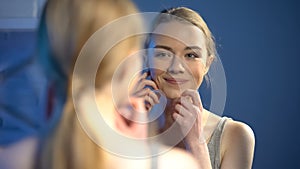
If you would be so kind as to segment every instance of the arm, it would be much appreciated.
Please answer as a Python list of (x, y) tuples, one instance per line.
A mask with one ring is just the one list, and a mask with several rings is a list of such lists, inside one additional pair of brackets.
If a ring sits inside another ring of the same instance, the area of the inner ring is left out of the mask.
[(222, 160), (221, 165), (221, 169), (251, 169), (254, 152), (254, 148), (255, 142), (254, 134), (251, 128), (247, 125), (243, 123), (234, 121), (229, 121), (225, 126), (222, 140), (221, 144)]
[(199, 142), (197, 143), (189, 143), (191, 151), (193, 155), (196, 159), (200, 168), (201, 169), (212, 169), (209, 153), (207, 145), (205, 142)]
[(212, 168), (208, 149), (207, 145), (203, 136), (203, 124), (202, 120), (203, 116), (203, 108), (200, 97), (198, 92), (194, 90), (185, 90), (182, 94), (180, 101), (175, 107), (175, 112), (173, 113), (173, 117), (180, 126), (182, 134), (186, 134), (184, 141), (185, 145), (188, 146), (191, 152), (197, 161), (200, 168), (203, 169), (210, 169)]

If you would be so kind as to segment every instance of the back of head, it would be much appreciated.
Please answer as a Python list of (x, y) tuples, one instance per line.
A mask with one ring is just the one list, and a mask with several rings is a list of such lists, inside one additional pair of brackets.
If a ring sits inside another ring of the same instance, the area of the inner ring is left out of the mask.
[[(59, 84), (65, 83), (69, 88), (69, 96), (62, 117), (56, 129), (51, 133), (50, 137), (42, 147), (42, 163), (38, 168), (53, 168), (57, 169), (64, 168), (101, 168), (101, 162), (103, 158), (99, 152), (99, 147), (92, 141), (88, 137), (81, 128), (74, 111), (70, 89), (73, 72), (73, 68), (82, 48), (88, 39), (96, 32), (112, 21), (126, 15), (135, 14), (137, 10), (132, 2), (128, 0), (48, 0), (43, 15), (40, 27), (40, 34), (41, 38), (46, 38), (39, 41), (45, 41), (43, 48), (47, 48), (47, 52), (43, 54), (44, 62), (51, 65), (45, 68), (51, 78)], [(127, 55), (131, 50), (140, 48), (140, 40), (136, 37), (130, 37), (122, 40), (110, 49), (105, 55), (98, 69), (95, 84), (97, 88), (101, 88), (104, 84), (112, 78), (114, 71), (117, 66)], [(107, 34), (101, 38), (85, 56), (85, 63), (86, 67), (95, 62), (95, 53), (101, 51), (107, 40), (119, 34), (131, 32), (141, 29), (141, 21), (137, 19), (131, 21), (122, 27), (114, 27), (111, 31), (114, 34)], [(86, 77), (91, 72), (87, 69), (76, 74), (79, 80), (84, 83)]]
[[(45, 21), (50, 44), (49, 45), (50, 50), (55, 61), (64, 74), (69, 78), (72, 73), (72, 69), (83, 46), (92, 35), (104, 26), (117, 18), (138, 12), (133, 4), (128, 0), (73, 0), (49, 0), (46, 5), (45, 12)], [(98, 44), (98, 48), (101, 48), (105, 41), (115, 34), (141, 29), (141, 21), (131, 20), (132, 23), (128, 23), (127, 26), (115, 28), (110, 32), (114, 32), (114, 34), (107, 34)], [(110, 76), (113, 74), (106, 69), (111, 69), (112, 64), (120, 62), (119, 60), (125, 57), (119, 50), (119, 53), (113, 57), (106, 57), (101, 63), (102, 71), (98, 73), (98, 76)], [(125, 50), (130, 48), (139, 47), (139, 40), (136, 38), (129, 38), (125, 40), (126, 46)], [(86, 64), (93, 62), (95, 58), (86, 57)], [(112, 49), (112, 53), (118, 50), (116, 49)], [(94, 54), (98, 49), (94, 49)], [(117, 49), (120, 46), (116, 45)]]

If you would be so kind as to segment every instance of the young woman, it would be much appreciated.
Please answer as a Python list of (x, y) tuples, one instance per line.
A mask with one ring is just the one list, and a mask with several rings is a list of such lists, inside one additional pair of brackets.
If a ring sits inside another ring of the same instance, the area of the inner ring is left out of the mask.
[[(184, 7), (180, 7), (163, 11), (157, 18), (154, 23), (153, 31), (150, 35), (146, 43), (147, 52), (146, 63), (150, 71), (143, 74), (138, 83), (134, 95), (139, 97), (143, 97), (147, 103), (146, 108), (149, 110), (159, 102), (159, 93), (149, 89), (149, 86), (155, 90), (161, 91), (167, 100), (164, 111), (165, 124), (157, 132), (163, 133), (171, 130), (173, 134), (184, 139), (176, 146), (188, 149), (198, 161), (198, 164), (203, 168), (207, 169), (211, 168), (216, 169), (249, 169), (251, 168), (254, 151), (254, 136), (253, 132), (249, 126), (243, 123), (224, 117), (220, 117), (203, 108), (198, 90), (213, 61), (217, 54), (214, 41), (211, 33), (205, 22), (199, 14), (192, 10)], [(174, 138), (164, 140), (168, 144), (174, 144)]]
[[(67, 92), (66, 102), (63, 106), (62, 116), (52, 133), (45, 139), (45, 143), (41, 145), (42, 160), (37, 168), (52, 169), (61, 169), (70, 168), (74, 169), (91, 168), (164, 168), (168, 167), (175, 168), (197, 168), (197, 164), (193, 157), (179, 149), (175, 149), (155, 159), (140, 157), (143, 159), (124, 158), (124, 154), (116, 152), (118, 150), (123, 152), (130, 151), (134, 153), (137, 151), (136, 158), (139, 158), (139, 150), (142, 156), (144, 152), (151, 151), (151, 147), (145, 142), (127, 145), (124, 138), (144, 139), (147, 135), (147, 125), (138, 123), (132, 120), (125, 119), (122, 115), (135, 116), (135, 111), (142, 112), (142, 118), (146, 118), (143, 99), (135, 98), (128, 99), (128, 94), (132, 90), (128, 85), (133, 75), (141, 69), (142, 60), (138, 57), (131, 59), (141, 47), (141, 41), (139, 36), (134, 36), (137, 31), (142, 28), (140, 17), (130, 17), (125, 21), (120, 17), (136, 13), (136, 8), (130, 1), (126, 0), (49, 0), (46, 5), (40, 28), (40, 48), (45, 50), (41, 55), (41, 63), (47, 65), (45, 68), (48, 75), (55, 82), (57, 89), (53, 110), (61, 110), (58, 103), (63, 101), (64, 93)], [(59, 86), (68, 86), (68, 90), (59, 90)], [(112, 91), (112, 85), (117, 85), (116, 91)], [(124, 136), (113, 137), (117, 133)], [(181, 159), (173, 164), (173, 159)], [(97, 64), (103, 54), (103, 59)], [(130, 62), (123, 63), (128, 58)], [(122, 138), (122, 140), (114, 139), (115, 138)], [(116, 97), (112, 94), (117, 93)], [(128, 34), (133, 36), (124, 36)]]

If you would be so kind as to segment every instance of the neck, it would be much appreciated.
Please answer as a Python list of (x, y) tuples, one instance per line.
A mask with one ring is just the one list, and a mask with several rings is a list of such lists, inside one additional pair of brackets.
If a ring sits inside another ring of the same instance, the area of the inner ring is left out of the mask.
[(165, 114), (165, 126), (164, 124), (163, 130), (165, 130), (169, 128), (174, 122), (174, 120), (172, 116), (175, 110), (175, 106), (178, 100), (179, 99), (167, 99), (167, 102), (164, 114)]

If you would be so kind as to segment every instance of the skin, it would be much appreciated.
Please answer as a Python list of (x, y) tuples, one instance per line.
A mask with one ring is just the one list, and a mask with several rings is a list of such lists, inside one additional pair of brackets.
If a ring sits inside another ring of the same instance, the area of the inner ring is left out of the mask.
[[(149, 111), (153, 105), (158, 103), (158, 96), (151, 90), (145, 86), (150, 86), (154, 89), (158, 89), (162, 91), (167, 98), (167, 105), (164, 113), (166, 121), (163, 130), (167, 129), (174, 123), (179, 124), (181, 133), (187, 133), (183, 141), (184, 145), (190, 148), (191, 152), (197, 160), (200, 168), (211, 169), (211, 164), (207, 144), (221, 117), (217, 116), (203, 108), (199, 94), (197, 91), (201, 84), (205, 75), (208, 71), (213, 58), (208, 56), (206, 48), (205, 37), (203, 33), (198, 27), (177, 21), (171, 21), (159, 24), (153, 32), (157, 34), (153, 38), (154, 42), (147, 61), (149, 67), (151, 67), (150, 72), (143, 74), (139, 80), (140, 84), (136, 89), (140, 97), (144, 97), (148, 104), (146, 107)], [(221, 150), (220, 154), (221, 160), (221, 169), (251, 169), (254, 150), (254, 134), (250, 127), (243, 123), (232, 120), (228, 120), (226, 124), (224, 130), (221, 140)], [(150, 75), (151, 81), (145, 78)]]

